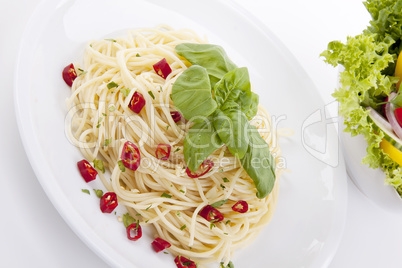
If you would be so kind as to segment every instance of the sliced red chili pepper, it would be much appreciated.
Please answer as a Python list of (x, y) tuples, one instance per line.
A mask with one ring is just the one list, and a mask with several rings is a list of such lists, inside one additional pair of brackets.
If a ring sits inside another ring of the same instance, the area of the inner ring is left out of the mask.
[(71, 64), (66, 66), (63, 70), (62, 74), (63, 78), (67, 85), (71, 87), (73, 83), (77, 76), (77, 74), (75, 70), (74, 66), (71, 62)]
[(156, 158), (160, 159), (161, 160), (168, 160), (170, 155), (171, 150), (171, 146), (167, 144), (159, 144), (156, 150)]
[(208, 221), (213, 223), (222, 221), (224, 218), (220, 211), (210, 205), (206, 205), (199, 213), (200, 216), (204, 218)]
[(98, 173), (97, 172), (89, 163), (87, 160), (84, 159), (78, 162), (77, 161), (77, 165), (81, 175), (83, 178), (87, 183), (95, 179)]
[(151, 244), (156, 252), (159, 252), (167, 248), (171, 247), (171, 244), (168, 242), (158, 237), (151, 243)]
[(239, 201), (235, 203), (232, 207), (232, 210), (240, 213), (244, 213), (248, 211), (248, 204), (247, 202), (243, 200), (239, 200)]
[(214, 164), (212, 161), (208, 160), (204, 160), (204, 161), (200, 166), (196, 172), (192, 172), (187, 166), (186, 171), (187, 175), (191, 178), (197, 178), (202, 176), (206, 174), (212, 168)]
[(127, 238), (130, 240), (135, 241), (142, 237), (142, 229), (140, 225), (136, 223), (131, 223), (126, 229), (127, 234)]
[(182, 256), (177, 256), (174, 260), (177, 267), (178, 268), (197, 268), (197, 265), (192, 261)]
[(182, 116), (180, 112), (176, 111), (171, 111), (170, 113), (175, 123), (179, 122), (181, 120)]
[(134, 171), (139, 167), (140, 163), (140, 159), (141, 159), (139, 150), (137, 146), (128, 140), (123, 146), (123, 149), (121, 155), (121, 160), (123, 164), (125, 167)]
[(117, 197), (116, 193), (112, 192), (107, 192), (101, 197), (100, 202), (100, 208), (103, 213), (110, 213), (116, 208), (118, 204)]
[(156, 73), (163, 78), (166, 79), (167, 77), (172, 71), (170, 67), (165, 58), (163, 58), (163, 59), (153, 65), (153, 67)]
[(128, 107), (134, 112), (138, 114), (139, 114), (142, 109), (145, 105), (145, 100), (142, 94), (137, 91), (133, 94), (133, 95), (129, 103)]

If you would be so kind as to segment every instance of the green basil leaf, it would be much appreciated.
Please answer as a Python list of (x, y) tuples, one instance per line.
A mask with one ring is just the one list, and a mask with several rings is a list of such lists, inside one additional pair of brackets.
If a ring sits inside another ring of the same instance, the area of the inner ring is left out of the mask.
[(175, 49), (177, 54), (187, 59), (191, 64), (195, 65), (199, 65), (203, 67), (207, 70), (211, 83), (212, 88), (226, 73), (232, 70), (237, 67), (229, 58), (224, 50), (221, 46), (210, 44), (183, 43), (176, 46)]
[(250, 139), (247, 151), (245, 155), (241, 160), (241, 164), (245, 170), (252, 179), (257, 189), (257, 197), (261, 199), (265, 197), (272, 191), (275, 181), (276, 177), (275, 172), (275, 160), (270, 152), (268, 144), (262, 138), (258, 132), (255, 126), (250, 125), (248, 133)]
[(243, 92), (237, 101), (237, 102), (241, 108), (241, 110), (245, 113), (246, 117), (250, 120), (257, 114), (259, 101), (259, 97), (256, 93), (252, 92), (246, 92), (248, 93)]
[(243, 158), (247, 151), (249, 142), (248, 133), (248, 120), (244, 113), (240, 110), (236, 109), (221, 111), (219, 108), (214, 114), (214, 126), (219, 136), (223, 143), (227, 146), (229, 150), (232, 154), (240, 159)]
[(184, 71), (177, 79), (174, 83), (172, 89), (172, 98), (174, 105), (182, 114), (187, 120), (196, 121), (197, 118), (207, 117), (215, 111), (217, 106), (216, 102), (212, 97), (211, 86), (206, 69), (197, 65), (193, 65)]
[(189, 130), (184, 140), (183, 145), (183, 152), (187, 166), (191, 171), (195, 172), (205, 159), (212, 153), (223, 145), (222, 141), (217, 134), (212, 122), (211, 118), (207, 118), (204, 122), (200, 122), (193, 125)]
[(227, 101), (236, 101), (240, 96), (244, 92), (251, 92), (251, 90), (248, 70), (244, 67), (240, 68), (237, 68), (225, 74), (219, 82), (214, 86), (215, 99), (217, 103), (219, 108), (223, 110), (228, 109), (223, 107)]

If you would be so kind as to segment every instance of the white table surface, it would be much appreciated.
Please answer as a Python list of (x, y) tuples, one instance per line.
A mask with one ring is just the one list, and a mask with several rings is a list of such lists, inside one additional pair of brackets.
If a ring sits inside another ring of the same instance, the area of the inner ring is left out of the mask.
[[(23, 30), (31, 14), (39, 0), (0, 0), (1, 5), (0, 28), (0, 77), (2, 95), (0, 99), (0, 148), (1, 188), (0, 253), (0, 267), (108, 267), (108, 265), (90, 250), (70, 229), (49, 201), (35, 176), (23, 149), (16, 123), (13, 100), (13, 84), (14, 68), (19, 44)], [(370, 18), (360, 0), (289, 0), (285, 1), (271, 0), (236, 0), (236, 2), (252, 13), (270, 28), (297, 58), (315, 84), (326, 104), (333, 100), (330, 95), (336, 86), (336, 70), (325, 64), (318, 55), (325, 49), (328, 42), (334, 40), (345, 40), (346, 36), (359, 34)], [(330, 266), (332, 268), (359, 267), (402, 267), (400, 255), (402, 251), (402, 217), (385, 211), (370, 201), (348, 179), (348, 203), (345, 230), (338, 250)]]

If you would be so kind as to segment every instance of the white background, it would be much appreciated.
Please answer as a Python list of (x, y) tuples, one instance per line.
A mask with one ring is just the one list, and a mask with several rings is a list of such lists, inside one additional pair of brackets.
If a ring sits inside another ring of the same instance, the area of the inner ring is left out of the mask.
[[(1, 210), (0, 231), (0, 267), (109, 267), (81, 241), (66, 224), (49, 201), (36, 178), (23, 149), (16, 124), (13, 100), (13, 84), (14, 67), (23, 30), (31, 14), (39, 0), (16, 0), (10, 1), (0, 0), (1, 5), (0, 28), (0, 82), (2, 95), (0, 99), (0, 156), (1, 182), (0, 206)], [(270, 28), (288, 48), (302, 65), (318, 89), (326, 104), (332, 101), (331, 92), (336, 88), (337, 74), (336, 70), (324, 63), (318, 55), (325, 49), (328, 42), (334, 40), (345, 40), (347, 35), (357, 35), (367, 24), (369, 16), (360, 0), (289, 0), (285, 1), (271, 0), (236, 0), (236, 2), (252, 13)], [(352, 182), (348, 180), (348, 208), (345, 229), (340, 246), (330, 267), (334, 268), (357, 267), (401, 267), (402, 237), (402, 216), (385, 211), (366, 198), (355, 186)]]

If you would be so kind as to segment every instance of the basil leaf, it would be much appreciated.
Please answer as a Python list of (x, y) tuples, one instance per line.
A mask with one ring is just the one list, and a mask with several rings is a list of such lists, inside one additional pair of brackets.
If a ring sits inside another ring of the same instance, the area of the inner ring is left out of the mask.
[(241, 95), (237, 101), (239, 105), (240, 107), (241, 105), (241, 110), (245, 113), (246, 117), (250, 120), (257, 114), (259, 101), (259, 97), (256, 93), (252, 92), (247, 92), (249, 93), (245, 93), (241, 94)]
[(215, 111), (217, 107), (216, 101), (212, 97), (211, 86), (206, 69), (197, 65), (193, 65), (184, 71), (177, 79), (174, 83), (172, 89), (172, 98), (174, 105), (182, 114), (187, 120), (196, 121), (196, 117), (207, 117)]
[(221, 46), (210, 44), (183, 43), (176, 46), (175, 49), (177, 54), (187, 59), (191, 64), (195, 65), (199, 65), (203, 67), (207, 70), (211, 83), (212, 88), (226, 73), (232, 70), (237, 67), (229, 58), (224, 50)]
[(200, 122), (193, 125), (189, 130), (184, 140), (183, 145), (183, 152), (185, 159), (186, 164), (191, 171), (195, 172), (205, 159), (212, 153), (223, 145), (222, 141), (217, 134), (212, 122), (211, 118), (207, 118), (204, 122)]
[(247, 118), (241, 110), (235, 109), (222, 111), (218, 109), (214, 114), (214, 126), (217, 131), (218, 135), (222, 141), (227, 146), (229, 150), (232, 154), (240, 159), (243, 158), (247, 151), (249, 142), (248, 133), (248, 127), (249, 123)]
[(219, 82), (214, 86), (215, 99), (219, 107), (223, 110), (222, 106), (224, 106), (225, 102), (231, 100), (236, 101), (240, 96), (241, 92), (251, 92), (249, 76), (247, 68), (243, 67), (241, 68), (237, 68), (225, 74)]
[(265, 197), (272, 191), (275, 181), (276, 177), (275, 172), (275, 160), (270, 152), (268, 144), (263, 140), (255, 126), (250, 125), (248, 133), (250, 139), (247, 151), (245, 155), (241, 160), (242, 165), (245, 170), (252, 179), (257, 189), (257, 197), (261, 199)]

